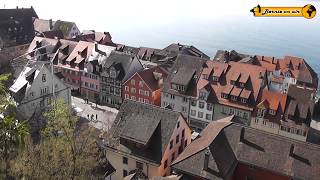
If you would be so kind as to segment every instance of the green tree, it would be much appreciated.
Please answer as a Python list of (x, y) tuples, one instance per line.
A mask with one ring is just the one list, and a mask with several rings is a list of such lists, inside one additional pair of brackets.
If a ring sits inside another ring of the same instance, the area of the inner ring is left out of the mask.
[(9, 75), (0, 75), (0, 107), (1, 105), (0, 112), (0, 116), (1, 114), (0, 121), (0, 158), (3, 160), (1, 164), (1, 172), (4, 168), (4, 174), (7, 179), (9, 176), (10, 165), (10, 161), (15, 157), (18, 152), (20, 147), (24, 144), (24, 137), (28, 134), (28, 130), (27, 126), (25, 122), (19, 122), (15, 117), (15, 112), (11, 111), (14, 107), (14, 103), (10, 99), (5, 87), (4, 82), (9, 79)]
[[(77, 117), (73, 115), (71, 110), (68, 105), (65, 104), (63, 100), (58, 100), (52, 104), (52, 108), (43, 114), (48, 120), (46, 128), (41, 132), (41, 140), (39, 144), (26, 146), (24, 153), (17, 159), (15, 169), (18, 176), (23, 176), (29, 179), (96, 179), (100, 177), (99, 173), (95, 173), (95, 169), (99, 167), (98, 159), (99, 155), (98, 149), (96, 144), (96, 140), (99, 134), (94, 128), (90, 128), (87, 123), (82, 123)], [(27, 142), (31, 145), (31, 139)]]

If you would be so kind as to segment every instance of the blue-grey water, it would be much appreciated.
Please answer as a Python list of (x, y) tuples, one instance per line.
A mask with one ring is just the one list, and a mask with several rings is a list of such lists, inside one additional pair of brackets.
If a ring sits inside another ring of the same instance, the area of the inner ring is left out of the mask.
[(149, 47), (162, 48), (172, 42), (177, 42), (194, 45), (212, 57), (218, 49), (235, 50), (242, 53), (264, 55), (282, 57), (286, 55), (290, 55), (302, 57), (320, 74), (320, 21), (312, 21), (301, 18), (242, 18), (236, 17), (234, 18), (227, 18), (211, 20), (195, 20), (175, 22), (162, 25), (154, 25), (151, 27), (145, 26), (141, 27), (133, 26), (127, 29), (112, 32), (114, 40), (123, 43), (135, 46), (145, 46)]

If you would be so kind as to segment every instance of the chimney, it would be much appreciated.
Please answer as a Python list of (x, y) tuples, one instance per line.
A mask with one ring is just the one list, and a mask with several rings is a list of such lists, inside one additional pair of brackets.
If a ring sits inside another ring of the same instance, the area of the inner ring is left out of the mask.
[(272, 57), (272, 64), (275, 64), (275, 59), (276, 58)]
[(36, 41), (36, 48), (42, 47), (41, 46), (41, 42), (40, 41)]
[(97, 42), (96, 44), (95, 42), (95, 51), (98, 52), (99, 51), (98, 46)]
[(205, 153), (204, 158), (204, 163), (203, 170), (207, 171), (209, 169), (208, 164), (209, 166), (209, 161), (210, 151), (209, 147), (208, 147)]
[(244, 139), (245, 129), (243, 126), (241, 129), (240, 140), (240, 142), (243, 142)]
[(293, 157), (294, 155), (294, 146), (295, 145), (291, 144), (289, 155), (289, 156)]
[(49, 30), (52, 30), (53, 28), (53, 24), (52, 19), (49, 19)]

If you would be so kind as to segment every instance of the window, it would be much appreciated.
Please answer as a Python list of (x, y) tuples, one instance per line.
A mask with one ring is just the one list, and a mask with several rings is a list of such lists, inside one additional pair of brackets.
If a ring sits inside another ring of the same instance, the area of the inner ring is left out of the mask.
[(182, 140), (185, 136), (185, 129), (183, 129), (182, 132)]
[(181, 127), (180, 126), (180, 121), (178, 121), (177, 124), (177, 128)]
[(267, 124), (267, 123), (264, 119), (263, 121), (263, 125), (266, 126)]
[(128, 174), (127, 170), (123, 170), (123, 177), (126, 177)]
[(207, 120), (211, 120), (212, 118), (211, 114), (206, 114), (206, 118)]
[(164, 165), (164, 169), (167, 168), (168, 160), (165, 160)]
[(191, 102), (191, 106), (196, 106), (197, 104), (197, 102), (193, 100)]
[(191, 115), (194, 116), (196, 115), (196, 111), (195, 110), (191, 110)]
[(131, 85), (135, 85), (135, 80), (133, 78), (131, 81)]
[(187, 141), (188, 143), (187, 138), (184, 142), (184, 146), (186, 147), (187, 145)]
[(55, 84), (55, 89), (59, 88), (58, 87), (58, 84)]
[(183, 106), (182, 107), (182, 112), (187, 112), (187, 108)]
[(143, 98), (139, 98), (139, 102), (143, 102)]
[(198, 112), (198, 116), (199, 118), (203, 118), (203, 112)]
[(127, 94), (125, 94), (125, 99), (129, 99), (129, 95)]
[(42, 101), (44, 100), (40, 101), (40, 107), (44, 107), (44, 101)]
[(171, 156), (171, 162), (173, 162), (175, 158), (175, 152), (173, 152)]
[(45, 88), (41, 88), (40, 93), (42, 95), (47, 94), (47, 87), (43, 87)]
[(222, 98), (223, 98), (227, 99), (228, 97), (228, 95), (224, 93), (221, 94)]
[(229, 110), (229, 114), (234, 114), (234, 109), (230, 108)]
[(176, 137), (176, 144), (179, 143), (180, 138), (178, 134)]
[(171, 139), (169, 149), (172, 149), (173, 145), (173, 141)]
[(213, 109), (213, 105), (209, 103), (207, 105), (207, 110), (212, 111)]
[(127, 86), (125, 86), (125, 91), (129, 91), (129, 87)]
[(148, 96), (149, 96), (149, 91), (145, 91), (145, 95)]
[(256, 125), (257, 124), (259, 123), (259, 119), (256, 118), (255, 121)]
[(134, 100), (135, 102), (136, 98), (135, 96), (131, 96), (131, 100)]
[(127, 157), (123, 157), (123, 164), (128, 164), (128, 158)]
[(139, 94), (142, 95), (144, 94), (143, 90), (139, 89)]
[(131, 88), (131, 93), (136, 93), (136, 89), (135, 88)]
[(86, 82), (85, 81), (85, 86), (88, 87), (88, 83)]
[(143, 87), (143, 81), (140, 81), (139, 83), (139, 87)]
[(33, 97), (34, 96), (34, 92), (30, 92), (30, 96)]
[(184, 103), (188, 102), (188, 98), (187, 97), (183, 97), (183, 101)]
[(51, 97), (47, 97), (46, 99), (47, 101), (47, 105), (51, 105)]
[(205, 92), (200, 92), (199, 95), (199, 99), (204, 100), (206, 99), (207, 95), (207, 93)]
[(110, 77), (112, 78), (116, 78), (116, 71), (112, 70), (110, 70)]
[(96, 85), (96, 89), (98, 89), (98, 85)]
[(136, 161), (136, 168), (142, 170), (143, 170), (143, 163), (142, 163), (138, 161)]
[(238, 97), (234, 96), (231, 96), (231, 98), (233, 101), (237, 101)]
[(215, 76), (213, 76), (213, 81), (217, 82), (219, 79), (219, 77)]
[(144, 103), (147, 103), (148, 105), (149, 101), (148, 99), (144, 99)]
[(244, 112), (243, 114), (243, 118), (246, 119), (248, 119), (248, 113)]
[(42, 82), (46, 82), (46, 74), (43, 74), (42, 77)]
[(170, 93), (171, 97), (169, 98), (174, 99), (175, 99), (175, 96), (171, 94)]
[(199, 108), (203, 109), (204, 107), (204, 102), (199, 102)]

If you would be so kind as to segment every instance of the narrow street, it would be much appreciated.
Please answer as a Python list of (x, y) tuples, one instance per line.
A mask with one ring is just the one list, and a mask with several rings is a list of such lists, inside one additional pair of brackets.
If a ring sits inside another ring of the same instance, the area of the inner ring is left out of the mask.
[(109, 130), (110, 129), (112, 124), (115, 119), (118, 112), (118, 110), (114, 108), (111, 108), (107, 106), (103, 106), (97, 105), (97, 108), (95, 103), (89, 102), (87, 105), (83, 99), (75, 97), (72, 96), (72, 104), (73, 108), (77, 111), (77, 115), (86, 119), (89, 121), (89, 125), (105, 132)]

